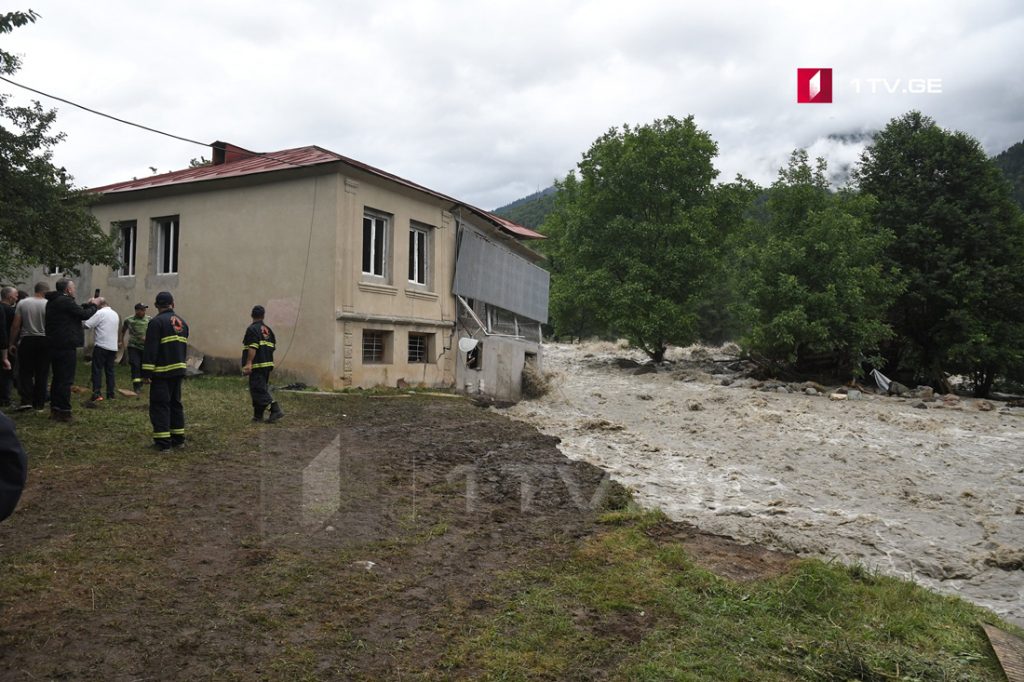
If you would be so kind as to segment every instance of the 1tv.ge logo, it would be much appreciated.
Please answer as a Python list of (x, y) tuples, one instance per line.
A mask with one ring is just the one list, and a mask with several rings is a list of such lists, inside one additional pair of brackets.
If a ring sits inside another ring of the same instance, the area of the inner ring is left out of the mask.
[(797, 68), (797, 103), (832, 103), (832, 68)]

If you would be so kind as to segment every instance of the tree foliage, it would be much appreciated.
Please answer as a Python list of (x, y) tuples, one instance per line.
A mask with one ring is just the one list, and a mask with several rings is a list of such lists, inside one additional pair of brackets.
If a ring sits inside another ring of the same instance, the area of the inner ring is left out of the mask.
[(750, 221), (745, 243), (741, 249), (742, 315), (748, 326), (741, 345), (777, 365), (804, 367), (813, 356), (827, 356), (831, 368), (847, 370), (857, 367), (861, 357), (876, 351), (880, 342), (892, 334), (884, 320), (886, 311), (898, 289), (893, 273), (883, 266), (884, 251), (893, 238), (889, 231), (877, 229), (870, 220), (873, 199), (847, 190), (830, 192), (825, 163), (820, 158), (812, 169), (806, 151), (797, 150), (768, 191), (761, 219)]
[(609, 332), (621, 334), (658, 361), (669, 344), (688, 344), (697, 338), (699, 310), (710, 289), (709, 282), (719, 264), (720, 229), (712, 183), (718, 173), (711, 164), (718, 147), (707, 133), (697, 128), (691, 116), (683, 120), (670, 117), (643, 126), (613, 128), (596, 140), (572, 173), (559, 183), (555, 208), (543, 227), (552, 239), (548, 247), (552, 270), (552, 318), (557, 333), (570, 334)]
[(911, 369), (920, 380), (942, 381), (944, 371), (972, 375), (978, 395), (987, 394), (996, 375), (1019, 372), (1024, 351), (1024, 216), (1011, 198), (1009, 185), (995, 165), (987, 158), (977, 140), (961, 132), (946, 131), (915, 110), (890, 122), (864, 154), (856, 177), (862, 190), (877, 198), (873, 219), (897, 237), (887, 249), (888, 261), (902, 272), (906, 288), (892, 308), (890, 319), (899, 337), (890, 358), (895, 365)]
[(534, 229), (539, 228), (553, 210), (555, 205), (556, 188), (552, 186), (541, 191), (515, 201), (494, 210), (495, 214), (527, 227)]
[[(30, 267), (42, 264), (58, 265), (68, 269), (83, 262), (113, 265), (116, 261), (114, 239), (103, 232), (89, 209), (89, 196), (73, 187), (72, 178), (65, 169), (52, 164), (52, 149), (65, 136), (50, 131), (57, 112), (45, 109), (36, 101), (27, 106), (11, 106), (8, 94), (0, 93), (0, 276), (16, 280)], [(14, 12), (0, 14), (0, 37), (37, 19), (35, 12)], [(11, 75), (17, 72), (21, 63), (16, 56), (0, 49), (0, 74)]]
[(993, 158), (994, 163), (1001, 169), (1004, 175), (1010, 183), (1012, 196), (1018, 205), (1024, 210), (1024, 141), (1015, 144)]

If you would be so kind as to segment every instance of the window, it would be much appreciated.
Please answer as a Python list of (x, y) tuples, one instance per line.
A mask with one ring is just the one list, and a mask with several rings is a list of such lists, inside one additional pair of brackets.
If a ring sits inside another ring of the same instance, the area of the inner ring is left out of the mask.
[(391, 333), (386, 331), (376, 330), (363, 330), (362, 345), (362, 355), (363, 363), (369, 364), (378, 363), (387, 363), (390, 359), (389, 344)]
[(63, 276), (64, 272), (60, 266), (53, 265), (49, 265), (44, 267), (44, 273), (48, 276), (59, 277)]
[(387, 250), (388, 244), (387, 236), (388, 218), (381, 215), (370, 213), (364, 213), (363, 222), (363, 246), (362, 269), (363, 273), (377, 277), (386, 277)]
[(118, 275), (122, 277), (131, 277), (135, 276), (137, 226), (135, 221), (125, 221), (117, 224), (120, 237), (119, 258), (121, 264)]
[(410, 283), (427, 286), (428, 253), (428, 239), (429, 233), (427, 228), (412, 226), (409, 233), (409, 270), (408, 279)]
[(432, 358), (431, 346), (432, 346), (433, 335), (421, 333), (409, 333), (408, 340), (408, 363), (426, 363), (431, 362)]
[(178, 216), (157, 219), (154, 221), (156, 228), (156, 258), (157, 274), (176, 274), (178, 269), (179, 221)]

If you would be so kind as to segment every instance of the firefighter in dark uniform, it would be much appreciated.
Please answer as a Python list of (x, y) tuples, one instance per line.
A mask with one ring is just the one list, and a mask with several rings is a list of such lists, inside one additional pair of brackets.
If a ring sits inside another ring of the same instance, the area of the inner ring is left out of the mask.
[(142, 373), (145, 381), (151, 383), (149, 409), (153, 432), (154, 447), (161, 451), (185, 445), (185, 420), (181, 397), (182, 382), (186, 372), (186, 361), (189, 330), (187, 323), (174, 311), (174, 299), (168, 291), (157, 293), (155, 305), (159, 312), (150, 322), (147, 328), (142, 363)]
[(249, 387), (253, 408), (253, 422), (262, 422), (264, 413), (269, 406), (271, 412), (266, 420), (272, 424), (284, 416), (284, 412), (274, 399), (269, 389), (269, 377), (274, 367), (273, 357), (276, 343), (272, 329), (264, 323), (265, 310), (263, 306), (255, 305), (251, 312), (252, 323), (246, 330), (243, 340), (242, 373), (249, 376)]

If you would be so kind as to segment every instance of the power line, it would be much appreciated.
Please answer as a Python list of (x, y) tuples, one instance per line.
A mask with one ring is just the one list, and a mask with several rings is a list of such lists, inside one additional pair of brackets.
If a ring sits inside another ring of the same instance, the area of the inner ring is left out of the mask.
[[(117, 122), (184, 142), (201, 146), (205, 148), (210, 148), (211, 144), (171, 133), (120, 118), (91, 108), (59, 96), (44, 92), (12, 80), (0, 75), (0, 80), (33, 93), (58, 101), (85, 111)], [(264, 153), (241, 150), (248, 154), (265, 158), (289, 165), (300, 167), (304, 165)]]
[(50, 94), (16, 82), (1, 75), (0, 79), (15, 86), (48, 98), (53, 99), (78, 108), (93, 114), (101, 116), (115, 121), (124, 124), (136, 127), (147, 131), (166, 136), (171, 138), (209, 148), (210, 144), (163, 131), (150, 127), (113, 116), (96, 110), (58, 96)]

